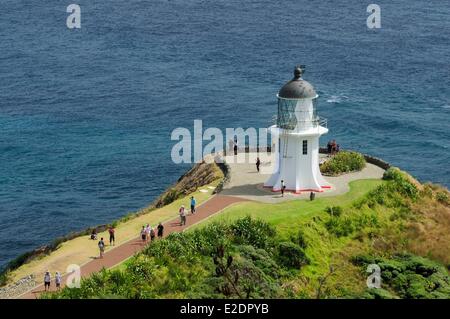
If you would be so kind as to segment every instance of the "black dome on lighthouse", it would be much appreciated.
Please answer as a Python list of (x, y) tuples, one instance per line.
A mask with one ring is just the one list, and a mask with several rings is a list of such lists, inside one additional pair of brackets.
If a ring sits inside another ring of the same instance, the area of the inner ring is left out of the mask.
[(294, 71), (294, 78), (285, 84), (280, 90), (278, 94), (280, 98), (290, 99), (294, 99), (313, 98), (317, 96), (317, 94), (313, 86), (308, 82), (302, 79), (302, 75), (303, 71), (302, 71), (301, 67), (296, 67)]

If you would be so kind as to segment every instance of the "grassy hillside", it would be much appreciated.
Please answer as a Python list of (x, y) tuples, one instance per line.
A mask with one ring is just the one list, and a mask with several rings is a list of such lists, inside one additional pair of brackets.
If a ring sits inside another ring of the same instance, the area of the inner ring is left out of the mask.
[[(61, 293), (43, 296), (45, 298), (97, 298), (106, 297), (129, 298), (373, 298), (450, 298), (450, 277), (448, 271), (450, 260), (450, 204), (448, 191), (436, 185), (422, 185), (398, 169), (388, 169), (384, 181), (366, 180), (353, 182), (348, 194), (311, 201), (293, 201), (277, 204), (243, 203), (229, 208), (187, 232), (170, 236), (149, 246), (146, 250), (117, 269), (103, 271), (84, 281), (80, 289), (63, 289)], [(377, 264), (381, 270), (381, 289), (366, 288), (367, 268), (369, 264)]]

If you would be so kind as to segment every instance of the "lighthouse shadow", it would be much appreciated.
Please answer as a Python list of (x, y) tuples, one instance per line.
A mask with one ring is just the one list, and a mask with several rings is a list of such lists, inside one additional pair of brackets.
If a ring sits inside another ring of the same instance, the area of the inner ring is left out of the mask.
[[(274, 195), (274, 193), (269, 190), (266, 190), (262, 189), (262, 184), (260, 183), (255, 183), (257, 184), (253, 184), (239, 185), (228, 188), (223, 189), (221, 193), (222, 195), (237, 196), (267, 196)], [(278, 197), (277, 193), (274, 197)]]

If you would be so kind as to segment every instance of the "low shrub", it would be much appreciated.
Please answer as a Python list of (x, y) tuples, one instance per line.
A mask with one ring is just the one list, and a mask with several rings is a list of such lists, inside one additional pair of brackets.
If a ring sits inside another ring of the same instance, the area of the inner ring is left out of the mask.
[(407, 179), (403, 179), (405, 180), (397, 181), (396, 182), (397, 190), (402, 194), (414, 200), (417, 199), (418, 191), (417, 187)]
[(254, 264), (266, 274), (271, 276), (275, 278), (280, 278), (282, 273), (281, 269), (277, 263), (272, 257), (274, 257), (270, 253), (265, 250), (256, 248), (248, 245), (238, 246), (236, 250), (239, 255), (244, 258), (252, 260)]
[(248, 245), (235, 246), (235, 253), (231, 255), (231, 251), (226, 251), (219, 247), (216, 253), (213, 257), (215, 268), (215, 277), (211, 278), (207, 281), (209, 286), (214, 287), (214, 290), (227, 298), (239, 298), (243, 299), (254, 298), (279, 298), (284, 296), (285, 292), (281, 287), (278, 280), (281, 275), (280, 268), (272, 257), (270, 253), (265, 250), (256, 248)]
[(298, 245), (303, 249), (306, 249), (308, 246), (308, 242), (305, 233), (302, 229), (300, 229), (297, 234), (298, 235), (293, 237), (295, 238), (292, 238), (292, 241)]
[(361, 231), (367, 228), (377, 228), (380, 224), (378, 216), (375, 212), (361, 212), (355, 213), (350, 210), (347, 214), (336, 216), (332, 216), (325, 222), (325, 226), (328, 231), (332, 234), (338, 237), (342, 237), (349, 236), (356, 232)]
[(234, 236), (233, 241), (238, 244), (245, 245), (251, 245), (258, 248), (265, 248), (272, 240), (276, 233), (275, 229), (267, 223), (261, 220), (257, 220), (253, 219), (249, 216), (240, 219), (231, 225), (231, 230)]
[(333, 176), (355, 171), (359, 171), (363, 169), (366, 165), (366, 161), (363, 155), (359, 153), (355, 152), (345, 151), (341, 151), (335, 155), (330, 159), (324, 162), (320, 167), (321, 172), (326, 175), (331, 175)]
[(342, 207), (338, 206), (330, 206), (325, 209), (325, 211), (331, 216), (337, 217), (341, 216), (341, 215), (343, 211)]
[(346, 216), (347, 217), (332, 217), (327, 221), (325, 222), (325, 226), (329, 232), (338, 237), (343, 237), (351, 235), (356, 229), (354, 223), (352, 219)]
[(399, 169), (395, 167), (392, 167), (385, 171), (383, 175), (383, 179), (390, 181), (395, 186), (395, 190), (408, 197), (412, 199), (416, 199), (419, 192), (417, 188), (413, 183), (406, 173), (403, 172)]
[(398, 180), (403, 179), (404, 176), (402, 172), (396, 167), (390, 167), (390, 168), (386, 170), (383, 174), (383, 179), (386, 180)]
[(295, 244), (291, 242), (281, 242), (278, 246), (278, 259), (281, 265), (288, 268), (294, 268), (298, 269), (304, 265), (309, 264), (309, 261), (303, 250), (300, 246)]
[(415, 201), (419, 195), (419, 191), (416, 186), (407, 176), (396, 172), (392, 174), (390, 172), (387, 182), (379, 186), (370, 192), (361, 199), (353, 203), (352, 207), (360, 209), (366, 204), (369, 208), (373, 208), (377, 205), (382, 205), (391, 208), (403, 208), (405, 207), (410, 208), (408, 199)]
[(436, 200), (440, 202), (441, 203), (448, 205), (450, 202), (449, 197), (447, 193), (443, 191), (436, 193)]

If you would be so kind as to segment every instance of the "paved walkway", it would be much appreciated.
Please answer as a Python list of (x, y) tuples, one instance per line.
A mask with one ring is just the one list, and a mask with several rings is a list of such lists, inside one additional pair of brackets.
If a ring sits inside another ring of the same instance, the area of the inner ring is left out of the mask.
[[(233, 196), (215, 195), (199, 206), (196, 213), (194, 215), (188, 214), (186, 225), (180, 226), (179, 217), (164, 223), (164, 237), (174, 232), (180, 232), (214, 214), (235, 203), (245, 201), (245, 199)], [(92, 273), (100, 271), (103, 268), (110, 268), (122, 262), (141, 250), (145, 247), (145, 246), (139, 236), (136, 238), (122, 244), (105, 253), (104, 258), (101, 259), (97, 258), (81, 266), (81, 277), (84, 278), (89, 277)], [(36, 299), (44, 290), (43, 284), (40, 284), (30, 291), (18, 297), (20, 298), (25, 299)], [(62, 279), (63, 287), (67, 278), (66, 274)], [(55, 285), (53, 279), (51, 290), (55, 291)]]
[[(270, 176), (272, 169), (270, 165), (271, 157), (261, 154), (260, 157), (262, 163), (259, 174), (256, 170), (256, 153), (243, 153), (237, 156), (226, 156), (225, 160), (228, 164), (230, 168), (230, 179), (220, 194), (238, 197), (254, 201), (258, 201), (268, 203), (276, 203), (284, 201), (309, 198), (309, 192), (305, 192), (297, 194), (286, 192), (284, 197), (281, 197), (280, 193), (273, 193), (270, 188), (264, 188), (263, 184)], [(331, 184), (332, 188), (320, 193), (316, 193), (316, 198), (334, 196), (343, 194), (349, 191), (349, 183), (356, 180), (365, 179), (381, 179), (385, 170), (368, 162), (366, 166), (362, 171), (350, 173), (335, 177), (323, 176)], [(326, 155), (320, 154), (321, 161), (325, 159)]]

